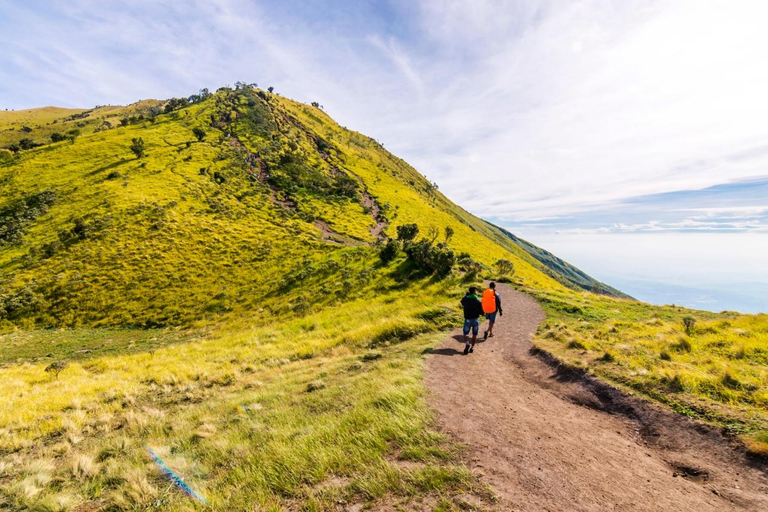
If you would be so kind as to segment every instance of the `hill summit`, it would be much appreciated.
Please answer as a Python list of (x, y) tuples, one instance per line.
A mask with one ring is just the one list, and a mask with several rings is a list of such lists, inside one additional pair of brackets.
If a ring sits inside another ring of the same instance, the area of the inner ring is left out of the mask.
[(50, 108), (0, 113), (0, 183), (0, 298), (0, 320), (26, 326), (126, 325), (147, 327), (188, 324), (202, 318), (255, 310), (272, 312), (324, 306), (355, 294), (361, 283), (375, 279), (371, 264), (349, 265), (349, 261), (374, 256), (385, 239), (396, 237), (397, 227), (414, 223), (431, 245), (442, 242), (456, 260), (491, 268), (498, 260), (510, 260), (520, 284), (544, 288), (560, 285), (622, 295), (544, 251), (469, 214), (451, 202), (428, 180), (373, 139), (339, 126), (317, 104), (305, 105), (243, 83), (231, 88), (163, 101), (144, 100), (125, 107), (105, 106), (82, 110)]

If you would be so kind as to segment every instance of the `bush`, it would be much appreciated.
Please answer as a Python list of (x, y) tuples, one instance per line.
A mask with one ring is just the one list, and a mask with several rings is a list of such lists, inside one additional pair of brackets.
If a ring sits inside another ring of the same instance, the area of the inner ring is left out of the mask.
[(406, 224), (397, 227), (397, 239), (404, 242), (409, 242), (414, 240), (419, 233), (419, 229), (416, 223)]
[(40, 303), (40, 297), (31, 289), (25, 286), (14, 292), (8, 293), (0, 294), (0, 319), (6, 318), (12, 320), (19, 317), (25, 312), (33, 309)]
[(144, 156), (145, 150), (144, 148), (145, 146), (143, 139), (140, 137), (138, 138), (133, 138), (129, 149), (135, 154), (137, 158), (141, 158)]
[(395, 259), (400, 249), (400, 243), (396, 240), (390, 239), (382, 248), (379, 252), (379, 256), (383, 264), (386, 265)]
[(690, 336), (692, 333), (695, 327), (696, 322), (695, 318), (688, 316), (687, 316), (682, 319), (686, 334)]
[(427, 240), (420, 240), (419, 242), (406, 244), (405, 251), (408, 257), (418, 269), (443, 277), (448, 275), (456, 262), (456, 258), (453, 250), (442, 244), (434, 246)]
[(193, 133), (199, 142), (203, 141), (206, 135), (206, 133), (202, 128), (198, 127), (197, 127), (193, 129)]
[(53, 191), (46, 190), (14, 202), (5, 207), (0, 210), (0, 247), (6, 244), (18, 243), (26, 232), (29, 226), (33, 222), (40, 216), (46, 213), (57, 198)]
[(56, 132), (52, 134), (51, 135), (51, 141), (54, 143), (60, 142), (66, 140), (66, 136), (60, 133)]
[(435, 274), (441, 277), (447, 276), (451, 271), (456, 261), (456, 260), (453, 250), (443, 244), (439, 244), (435, 247), (433, 247), (430, 253), (431, 265)]
[(514, 274), (514, 264), (510, 261), (506, 259), (499, 259), (495, 264), (496, 267), (500, 274), (505, 275), (510, 275)]
[(607, 351), (605, 351), (603, 355), (598, 359), (598, 361), (607, 362), (613, 362), (615, 361), (615, 357), (611, 352)]
[(39, 144), (35, 143), (32, 139), (26, 138), (19, 140), (19, 146), (21, 150), (28, 150), (38, 146)]
[(685, 352), (689, 353), (692, 349), (692, 345), (690, 341), (686, 338), (680, 338), (677, 343), (672, 344), (670, 347), (673, 350), (680, 353)]
[(67, 368), (68, 364), (66, 361), (55, 361), (47, 366), (44, 371), (48, 373), (52, 373), (55, 374), (55, 378), (58, 379), (60, 372)]

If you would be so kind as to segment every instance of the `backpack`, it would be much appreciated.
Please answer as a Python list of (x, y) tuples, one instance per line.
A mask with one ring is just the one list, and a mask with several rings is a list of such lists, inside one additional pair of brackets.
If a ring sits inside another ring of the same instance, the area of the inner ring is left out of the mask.
[(496, 294), (494, 290), (490, 289), (486, 289), (483, 294), (482, 299), (482, 305), (484, 313), (492, 313), (496, 312)]

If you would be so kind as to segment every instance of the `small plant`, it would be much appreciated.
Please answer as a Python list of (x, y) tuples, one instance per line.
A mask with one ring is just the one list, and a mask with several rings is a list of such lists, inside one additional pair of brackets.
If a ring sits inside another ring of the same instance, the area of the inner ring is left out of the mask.
[(306, 388), (306, 392), (310, 392), (309, 393), (321, 390), (325, 388), (326, 387), (323, 381), (319, 380), (315, 380), (307, 384)]
[(379, 252), (379, 257), (384, 265), (388, 264), (396, 258), (398, 253), (400, 249), (400, 243), (396, 240), (389, 239)]
[(453, 228), (450, 226), (446, 226), (444, 232), (445, 234), (444, 243), (447, 244), (453, 236), (455, 232)]
[(660, 359), (666, 361), (670, 361), (673, 359), (672, 358), (669, 352), (665, 350), (661, 350), (660, 355)]
[(47, 366), (44, 371), (48, 373), (52, 373), (55, 374), (55, 378), (58, 379), (59, 375), (69, 364), (65, 361), (55, 361)]
[(142, 138), (140, 137), (138, 138), (133, 138), (129, 149), (135, 154), (137, 158), (142, 158), (145, 153), (145, 144)]
[(51, 141), (54, 143), (60, 142), (66, 140), (67, 138), (66, 136), (60, 133), (56, 132), (52, 134), (51, 135)]
[(206, 133), (203, 129), (199, 127), (194, 127), (193, 132), (194, 136), (197, 138), (198, 142), (202, 142), (205, 138), (206, 137)]
[(581, 342), (577, 340), (572, 340), (567, 344), (567, 348), (572, 349), (581, 350), (585, 350), (586, 346)]
[(499, 259), (495, 264), (496, 267), (500, 274), (505, 275), (510, 275), (514, 274), (514, 264), (510, 261), (506, 259)]
[(686, 334), (690, 336), (693, 332), (695, 327), (696, 322), (695, 318), (694, 318), (690, 316), (687, 316), (682, 319)]
[(724, 386), (730, 389), (738, 390), (742, 388), (742, 384), (733, 374), (730, 370), (726, 369), (722, 377), (721, 381)]
[(410, 242), (414, 240), (419, 232), (418, 224), (412, 223), (410, 224), (405, 224), (397, 227), (397, 239), (404, 242)]
[(74, 143), (77, 138), (81, 133), (79, 129), (72, 129), (67, 132), (67, 136), (66, 138), (70, 140), (70, 143), (74, 144)]
[(26, 138), (19, 140), (19, 147), (23, 150), (28, 150), (38, 146), (39, 144), (35, 143), (32, 139)]
[(615, 361), (615, 357), (611, 352), (607, 351), (603, 352), (605, 353), (597, 360), (604, 362), (613, 362)]
[(745, 343), (739, 343), (739, 344), (735, 346), (732, 356), (735, 359), (745, 359), (747, 355), (747, 350), (744, 344)]
[(692, 349), (692, 344), (687, 338), (681, 337), (678, 342), (671, 345), (670, 348), (675, 351), (681, 353), (685, 352), (686, 353), (690, 353)]

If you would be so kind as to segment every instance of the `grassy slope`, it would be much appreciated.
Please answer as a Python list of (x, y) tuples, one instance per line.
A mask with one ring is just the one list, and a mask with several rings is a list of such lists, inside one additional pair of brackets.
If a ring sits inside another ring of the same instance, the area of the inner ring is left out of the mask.
[(44, 107), (23, 110), (7, 111), (0, 111), (0, 130), (12, 128), (16, 129), (25, 126), (31, 127), (51, 123), (52, 121), (85, 111), (87, 109), (72, 109), (48, 106)]
[[(719, 315), (653, 306), (571, 290), (543, 272), (543, 266), (501, 232), (451, 203), (412, 168), (365, 136), (339, 127), (323, 111), (273, 95), (220, 93), (202, 103), (134, 125), (83, 134), (76, 139), (0, 158), (0, 209), (41, 190), (54, 190), (58, 200), (30, 225), (21, 242), (0, 247), (0, 295), (18, 297), (26, 289), (35, 300), (5, 318), (6, 329), (26, 328), (0, 336), (3, 408), (0, 417), (0, 507), (74, 509), (85, 502), (96, 508), (128, 509), (153, 504), (169, 510), (197, 509), (197, 504), (167, 485), (146, 454), (145, 445), (153, 446), (216, 506), (321, 509), (378, 498), (425, 500), (437, 508), (455, 508), (457, 491), (487, 497), (432, 426), (420, 380), (423, 354), (458, 318), (456, 302), (466, 284), (459, 273), (440, 282), (414, 274), (402, 257), (387, 267), (379, 265), (370, 230), (375, 222), (359, 198), (327, 192), (341, 174), (361, 181), (393, 226), (417, 221), (423, 233), (453, 227), (451, 247), (489, 266), (502, 257), (515, 262), (514, 285), (540, 299), (549, 316), (536, 342), (572, 363), (584, 365), (602, 377), (666, 401), (678, 409), (747, 433), (757, 451), (765, 428), (765, 316)], [(94, 229), (48, 254), (42, 248), (73, 228), (78, 218)], [(314, 220), (321, 219), (356, 246), (344, 247), (323, 242)], [(146, 156), (138, 160), (127, 148), (135, 136), (146, 140)], [(682, 334), (681, 318), (692, 313), (700, 319), (691, 337)], [(53, 361), (69, 361), (58, 378), (43, 370)], [(197, 142), (191, 132), (197, 126), (208, 131), (204, 142)], [(266, 164), (271, 181), (264, 181), (254, 157)], [(45, 325), (77, 329), (34, 330)], [(182, 328), (124, 329), (131, 326)]]

